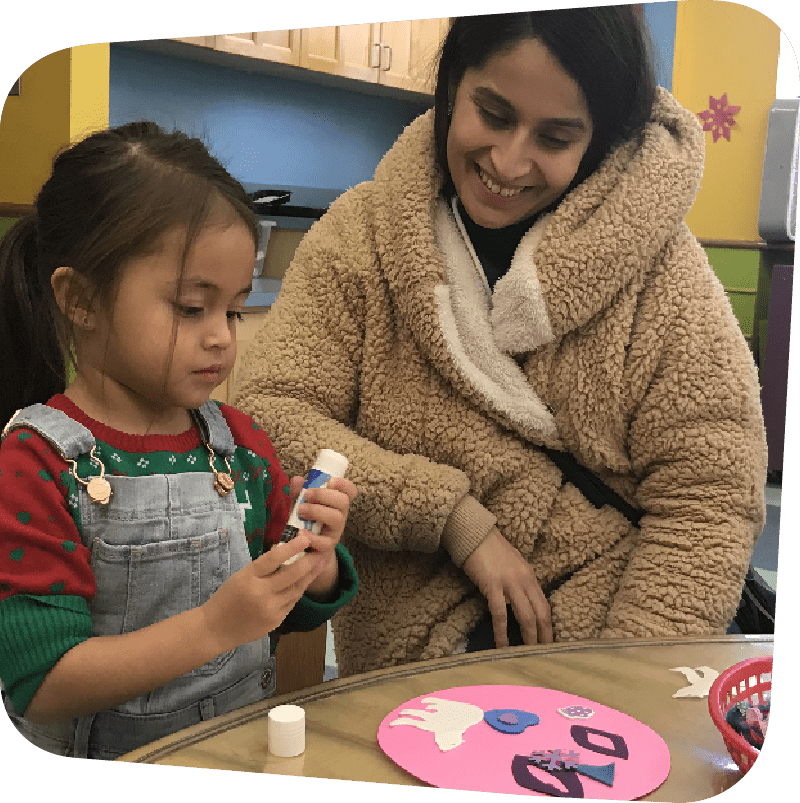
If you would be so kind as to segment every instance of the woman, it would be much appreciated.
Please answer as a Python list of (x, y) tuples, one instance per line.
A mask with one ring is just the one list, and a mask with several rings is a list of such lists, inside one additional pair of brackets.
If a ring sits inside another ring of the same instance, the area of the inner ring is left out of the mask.
[[(734, 614), (754, 542), (763, 524), (766, 447), (754, 364), (717, 278), (683, 220), (697, 193), (703, 164), (704, 137), (696, 118), (655, 84), (641, 21), (632, 6), (457, 18), (442, 47), (434, 108), (407, 127), (369, 181), (343, 194), (304, 239), (244, 368), (236, 403), (267, 430), (289, 472), (303, 471), (321, 446), (336, 449), (350, 457), (350, 477), (359, 488), (344, 538), (362, 579), (360, 594), (333, 621), (340, 675), (488, 647), (556, 640), (723, 633)], [(593, 504), (539, 447), (567, 452), (643, 513), (639, 528), (611, 505)]]

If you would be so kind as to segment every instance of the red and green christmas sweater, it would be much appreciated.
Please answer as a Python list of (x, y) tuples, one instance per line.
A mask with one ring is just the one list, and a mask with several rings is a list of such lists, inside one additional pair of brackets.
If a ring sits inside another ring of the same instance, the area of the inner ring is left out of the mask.
[[(95, 581), (90, 565), (90, 554), (81, 540), (77, 485), (68, 465), (46, 440), (29, 428), (12, 430), (0, 446), (0, 678), (17, 711), (24, 711), (48, 671), (70, 649), (93, 635), (88, 602), (95, 594)], [(290, 514), (289, 483), (268, 437), (250, 417), (222, 403), (220, 407), (237, 447), (229, 461), (238, 502), (244, 513), (244, 529), (253, 559), (278, 542)], [(183, 472), (210, 472), (207, 449), (203, 446), (197, 426), (177, 435), (133, 435), (114, 430), (86, 416), (75, 404), (59, 393), (46, 403), (87, 427), (97, 439), (96, 452), (110, 474), (130, 477)], [(344, 546), (336, 545), (339, 568), (338, 594), (335, 600), (324, 604), (303, 596), (279, 629), (283, 632), (312, 630), (327, 620), (357, 592), (358, 580), (352, 561)], [(79, 459), (79, 476), (86, 476), (88, 466), (81, 466), (86, 456)]]

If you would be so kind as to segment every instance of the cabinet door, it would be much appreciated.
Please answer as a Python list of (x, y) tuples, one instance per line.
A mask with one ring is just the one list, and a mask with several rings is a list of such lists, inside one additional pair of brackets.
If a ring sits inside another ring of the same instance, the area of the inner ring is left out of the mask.
[(225, 52), (287, 64), (298, 66), (300, 62), (300, 30), (282, 30), (274, 31), (226, 34), (214, 37), (215, 41), (214, 48)]
[(305, 29), (302, 30), (300, 53), (300, 66), (308, 69), (365, 81), (376, 82), (378, 73), (377, 26), (371, 23), (333, 26)]
[(172, 41), (176, 41), (196, 45), (213, 49), (214, 47), (216, 37), (212, 35), (213, 36), (186, 37), (173, 39)]
[(380, 27), (381, 62), (378, 82), (385, 85), (403, 89), (432, 94), (435, 86), (436, 61), (439, 47), (446, 31), (448, 20), (434, 19), (382, 23)]

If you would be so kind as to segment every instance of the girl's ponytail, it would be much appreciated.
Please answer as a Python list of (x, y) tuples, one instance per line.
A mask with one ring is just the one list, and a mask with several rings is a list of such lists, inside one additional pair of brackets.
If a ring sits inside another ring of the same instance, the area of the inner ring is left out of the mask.
[(54, 394), (65, 389), (65, 358), (60, 347), (49, 286), (43, 288), (38, 263), (38, 227), (35, 215), (31, 215), (16, 222), (0, 241), (0, 368), (2, 375), (0, 382), (0, 429), (18, 409), (37, 402), (44, 403)]

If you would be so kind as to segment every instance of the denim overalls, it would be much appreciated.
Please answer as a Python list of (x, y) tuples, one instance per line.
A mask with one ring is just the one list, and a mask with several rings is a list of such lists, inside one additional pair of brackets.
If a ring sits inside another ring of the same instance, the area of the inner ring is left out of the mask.
[[(107, 476), (114, 493), (108, 505), (92, 503), (85, 487), (77, 482), (82, 538), (91, 555), (91, 567), (96, 579), (96, 594), (89, 602), (94, 636), (116, 635), (134, 631), (204, 603), (229, 576), (252, 561), (244, 532), (243, 516), (234, 492), (222, 498), (213, 487), (214, 475), (209, 472), (133, 477)], [(275, 659), (270, 656), (269, 636), (221, 655), (184, 676), (113, 709), (48, 725), (37, 725), (16, 714), (6, 694), (6, 709), (17, 727), (34, 744), (60, 755), (111, 759), (178, 730), (270, 696), (275, 690)], [(41, 434), (69, 461), (89, 452), (96, 442), (90, 431), (62, 412), (41, 404), (21, 410), (7, 430), (26, 425)], [(204, 440), (218, 456), (231, 457), (235, 448), (232, 435), (217, 405), (208, 400), (194, 415)]]

